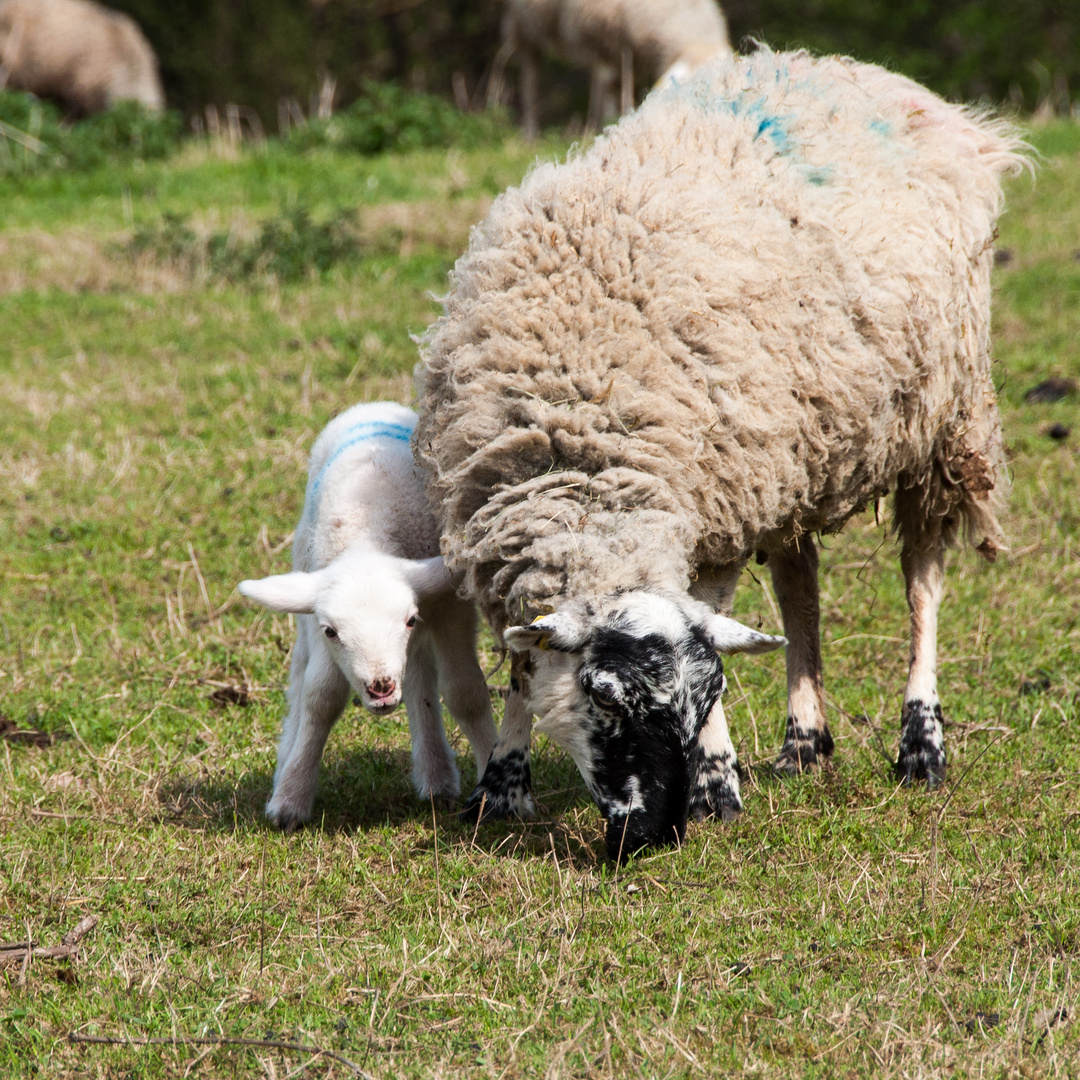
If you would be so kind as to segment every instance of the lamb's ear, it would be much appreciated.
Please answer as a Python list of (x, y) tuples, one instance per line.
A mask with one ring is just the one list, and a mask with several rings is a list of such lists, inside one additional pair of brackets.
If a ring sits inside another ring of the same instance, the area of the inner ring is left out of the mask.
[(587, 638), (586, 630), (577, 619), (572, 618), (568, 613), (560, 612), (537, 617), (530, 625), (507, 628), (503, 633), (503, 638), (507, 646), (515, 652), (522, 652), (532, 648), (545, 649), (553, 649), (566, 652), (575, 652), (582, 648)]
[(785, 645), (787, 641), (786, 637), (763, 634), (735, 620), (719, 614), (715, 614), (706, 618), (702, 624), (702, 628), (713, 646), (718, 652), (729, 654), (744, 652), (756, 654), (771, 651)]
[(443, 559), (438, 557), (416, 560), (407, 560), (405, 574), (415, 592), (418, 600), (451, 590), (453, 586), (452, 579)]
[(314, 614), (319, 582), (317, 573), (294, 572), (286, 574), (270, 576), (263, 579), (242, 581), (238, 586), (239, 592), (272, 610), (285, 613), (304, 614)]

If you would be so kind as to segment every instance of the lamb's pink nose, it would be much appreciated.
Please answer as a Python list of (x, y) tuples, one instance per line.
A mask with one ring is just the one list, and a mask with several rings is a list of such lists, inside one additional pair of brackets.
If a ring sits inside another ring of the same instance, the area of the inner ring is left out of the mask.
[(389, 698), (396, 692), (396, 684), (394, 680), (390, 678), (379, 678), (366, 685), (366, 689), (370, 697), (374, 700)]

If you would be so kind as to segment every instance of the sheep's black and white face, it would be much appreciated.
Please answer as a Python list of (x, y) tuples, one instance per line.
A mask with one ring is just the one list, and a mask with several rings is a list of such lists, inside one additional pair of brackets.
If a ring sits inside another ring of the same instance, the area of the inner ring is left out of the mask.
[(525, 690), (527, 706), (539, 717), (536, 729), (548, 735), (571, 754), (607, 821), (607, 850), (617, 860), (649, 845), (679, 843), (684, 835), (694, 770), (701, 758), (697, 741), (726, 685), (719, 652), (762, 651), (780, 646), (784, 639), (761, 634), (687, 599), (680, 601), (638, 590), (597, 601), (575, 601), (525, 627), (512, 628), (505, 633), (507, 644), (517, 651), (529, 650), (531, 662)]

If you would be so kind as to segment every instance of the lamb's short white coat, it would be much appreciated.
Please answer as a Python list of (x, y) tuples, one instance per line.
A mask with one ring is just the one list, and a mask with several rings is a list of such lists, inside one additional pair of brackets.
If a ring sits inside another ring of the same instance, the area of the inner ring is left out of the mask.
[(312, 449), (304, 510), (293, 543), (293, 573), (241, 582), (239, 591), (269, 608), (297, 615), (297, 637), (290, 674), (289, 711), (284, 724), (268, 817), (283, 828), (295, 828), (311, 818), (320, 760), (331, 728), (347, 704), (351, 686), (372, 713), (386, 714), (405, 699), (413, 745), (413, 779), (421, 798), (456, 799), (460, 791), (459, 773), (442, 725), (439, 692), (469, 739), (480, 771), (486, 764), (496, 737), (489, 696), (475, 653), (476, 618), (473, 607), (457, 598), (438, 551), (438, 535), (409, 446), (416, 414), (393, 402), (356, 405), (329, 423)]

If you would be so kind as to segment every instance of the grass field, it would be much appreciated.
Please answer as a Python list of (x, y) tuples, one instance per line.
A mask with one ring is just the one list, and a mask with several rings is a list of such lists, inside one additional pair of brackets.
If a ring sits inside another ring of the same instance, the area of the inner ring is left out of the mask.
[[(75, 960), (0, 952), (0, 1075), (66, 1077), (327, 1077), (1080, 1076), (1080, 400), (1029, 404), (1024, 392), (1049, 375), (1080, 378), (1080, 127), (1063, 123), (1031, 132), (1045, 157), (1037, 183), (1015, 181), (1001, 229), (995, 322), (1001, 398), (1013, 475), (1010, 553), (990, 567), (968, 552), (952, 553), (939, 654), (951, 782), (937, 794), (896, 790), (884, 755), (895, 752), (906, 655), (906, 612), (894, 541), (871, 515), (826, 542), (822, 558), (824, 645), (836, 766), (790, 783), (769, 774), (785, 718), (782, 655), (735, 661), (727, 710), (748, 776), (745, 813), (734, 825), (692, 825), (684, 848), (640, 857), (618, 873), (604, 858), (602, 821), (567, 757), (541, 739), (533, 750), (537, 821), (472, 828), (414, 798), (403, 709), (380, 720), (352, 708), (330, 738), (313, 828), (284, 837), (264, 825), (292, 635), (288, 623), (240, 600), (235, 582), (285, 568), (311, 441), (329, 417), (357, 399), (410, 398), (415, 334), (433, 318), (446, 273), (493, 193), (521, 177), (533, 154), (522, 147), (364, 159), (271, 150), (230, 160), (192, 143), (168, 163), (11, 183), (3, 190), (0, 232), (0, 940), (53, 948), (86, 916), (97, 917)], [(258, 271), (231, 276), (155, 242), (167, 212), (201, 242), (246, 243), (299, 206), (317, 223), (357, 206), (347, 252), (325, 272), (284, 283)], [(745, 573), (736, 613), (776, 627), (767, 580)], [(458, 734), (466, 791), (474, 773)], [(140, 231), (152, 241), (134, 255), (130, 238)]]

